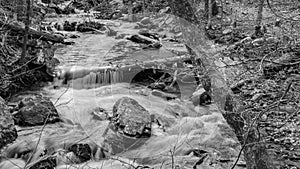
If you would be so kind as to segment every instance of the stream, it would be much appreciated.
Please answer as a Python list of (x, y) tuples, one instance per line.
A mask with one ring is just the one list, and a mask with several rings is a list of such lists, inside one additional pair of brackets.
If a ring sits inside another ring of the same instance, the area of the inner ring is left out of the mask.
[[(56, 150), (62, 148), (67, 144), (78, 143), (88, 143), (104, 149), (107, 153), (83, 164), (69, 165), (61, 164), (60, 168), (68, 167), (73, 168), (96, 168), (100, 166), (104, 168), (128, 168), (128, 163), (134, 166), (143, 165), (155, 168), (228, 168), (234, 163), (240, 149), (240, 145), (233, 131), (226, 122), (216, 104), (202, 106), (193, 104), (191, 97), (201, 89), (191, 75), (179, 75), (175, 87), (180, 92), (174, 93), (151, 88), (144, 83), (135, 83), (148, 75), (145, 70), (154, 72), (162, 70), (171, 75), (175, 72), (169, 67), (183, 67), (182, 62), (188, 58), (188, 52), (183, 43), (161, 40), (162, 45), (161, 49), (141, 49), (139, 45), (124, 38), (119, 39), (105, 34), (70, 32), (81, 37), (72, 40), (76, 44), (57, 48), (55, 55), (61, 62), (57, 68), (59, 75), (52, 84), (43, 88), (43, 93), (48, 96), (55, 105), (63, 122), (45, 126), (40, 147), (51, 147)], [(112, 115), (113, 107), (117, 100), (123, 97), (129, 97), (134, 99), (152, 115), (156, 118), (159, 124), (152, 122), (151, 138), (129, 138), (116, 133), (110, 129), (110, 122), (106, 117)], [(96, 20), (115, 30), (118, 34), (131, 35), (137, 34), (142, 29), (136, 29), (136, 22), (128, 22), (121, 20)], [(150, 21), (159, 27), (150, 31), (169, 37), (176, 37), (178, 32), (165, 28), (159, 31), (162, 22), (172, 25), (172, 17), (160, 17)], [(37, 140), (39, 127), (33, 127), (30, 131), (26, 130), (20, 132), (18, 140)], [(48, 22), (56, 22), (85, 20), (91, 18), (77, 15), (71, 15), (67, 18), (63, 17), (57, 18), (48, 18)], [(235, 168), (243, 168), (242, 165)]]

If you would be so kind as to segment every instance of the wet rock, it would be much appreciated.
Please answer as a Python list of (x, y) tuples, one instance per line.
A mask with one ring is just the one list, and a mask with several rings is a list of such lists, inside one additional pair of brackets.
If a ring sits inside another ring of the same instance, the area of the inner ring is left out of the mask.
[(202, 106), (206, 105), (211, 104), (212, 100), (212, 99), (208, 92), (206, 91), (202, 88), (198, 90), (193, 94), (193, 97), (192, 95), (191, 100), (195, 106), (201, 105)]
[(93, 119), (102, 121), (105, 120), (109, 120), (111, 118), (111, 114), (109, 114), (109, 112), (104, 109), (100, 107), (98, 107), (94, 109), (91, 113), (93, 115)]
[(77, 25), (77, 31), (82, 32), (88, 32), (93, 31), (97, 30), (96, 31), (101, 29), (102, 27), (103, 29), (104, 24), (96, 22), (94, 22), (90, 21), (92, 22), (87, 22), (81, 23)]
[(57, 162), (58, 166), (60, 164), (75, 164), (80, 163), (80, 159), (76, 156), (74, 152), (68, 152), (65, 150), (60, 150), (54, 154), (56, 157)]
[(113, 107), (113, 115), (112, 122), (115, 129), (121, 133), (131, 137), (150, 137), (151, 133), (151, 122), (150, 113), (135, 100), (131, 98), (127, 97), (123, 97), (117, 101)]
[(200, 95), (200, 99), (199, 104), (203, 106), (203, 105), (207, 105), (211, 104), (212, 100), (212, 99), (208, 92), (205, 92)]
[(10, 101), (11, 103), (15, 103), (18, 105), (13, 109), (14, 113), (14, 119), (16, 124), (22, 126), (30, 126), (43, 125), (46, 123), (52, 123), (60, 121), (60, 119), (57, 111), (50, 99), (42, 96), (43, 95), (32, 93), (23, 93), (25, 94), (20, 94), (16, 96), (13, 96), (11, 100)]
[(52, 156), (48, 156), (48, 157), (42, 159), (35, 163), (27, 169), (54, 169), (56, 166), (56, 157)]
[(79, 159), (79, 163), (85, 162), (91, 159), (92, 152), (90, 146), (87, 144), (75, 144), (70, 147), (69, 146), (69, 151), (73, 152), (78, 158)]
[(160, 40), (159, 37), (159, 35), (155, 33), (151, 33), (148, 31), (149, 32), (145, 31), (142, 31), (142, 30), (138, 32), (139, 34), (147, 37), (158, 41)]
[(212, 87), (211, 83), (211, 80), (209, 76), (206, 75), (201, 78), (201, 83), (203, 87), (205, 90), (205, 91), (210, 92), (211, 90), (211, 85)]
[(63, 25), (64, 30), (67, 31), (75, 31), (76, 29), (77, 22), (74, 22), (70, 23), (69, 21), (65, 21)]
[(147, 37), (146, 36), (138, 35), (133, 35), (129, 37), (126, 38), (129, 40), (136, 43), (140, 43), (148, 45), (157, 43), (158, 41), (155, 40)]
[(56, 30), (60, 31), (64, 30), (64, 28), (62, 23), (55, 23), (54, 26), (55, 29), (56, 27)]
[(74, 39), (81, 37), (79, 35), (73, 34), (68, 37)]
[(156, 43), (148, 45), (143, 47), (143, 49), (158, 49), (163, 46), (158, 42), (156, 42)]
[(5, 102), (3, 98), (0, 97), (0, 149), (4, 147), (5, 145), (14, 141), (17, 137), (17, 133), (15, 128), (14, 123), (12, 116), (9, 111), (9, 109)]

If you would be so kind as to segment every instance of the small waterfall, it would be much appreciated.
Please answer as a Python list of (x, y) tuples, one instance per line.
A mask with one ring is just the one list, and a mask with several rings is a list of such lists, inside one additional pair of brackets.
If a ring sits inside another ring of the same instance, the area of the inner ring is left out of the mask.
[(135, 76), (144, 70), (149, 69), (160, 69), (164, 70), (169, 73), (173, 73), (172, 67), (176, 64), (176, 67), (181, 68), (185, 66), (183, 64), (187, 57), (177, 57), (175, 58), (153, 61), (145, 63), (142, 65), (135, 64), (131, 65), (127, 65), (122, 67), (115, 67), (111, 66), (101, 67), (89, 67), (91, 68), (83, 67), (77, 67), (75, 66), (71, 68), (62, 68), (58, 74), (56, 79), (54, 82), (54, 86), (71, 85), (69, 86), (75, 89), (85, 89), (96, 88), (101, 86), (124, 82), (127, 83), (131, 83)]
[(93, 71), (86, 75), (82, 77), (78, 78), (71, 79), (68, 83), (75, 89), (86, 89), (99, 87), (105, 85), (113, 84), (121, 82), (123, 82), (123, 72), (122, 70), (108, 69), (100, 69), (96, 72), (93, 72)]

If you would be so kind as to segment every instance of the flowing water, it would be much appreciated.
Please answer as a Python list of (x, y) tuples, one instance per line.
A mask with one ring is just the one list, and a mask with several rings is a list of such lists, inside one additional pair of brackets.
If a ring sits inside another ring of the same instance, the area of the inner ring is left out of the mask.
[[(168, 49), (176, 49), (181, 52), (186, 50), (183, 44), (170, 42), (163, 43), (163, 47), (158, 50), (149, 50), (138, 49), (138, 44), (122, 39), (118, 39), (101, 34), (79, 34), (80, 38), (74, 40), (75, 44), (70, 46), (59, 48), (54, 55), (62, 62), (58, 67), (60, 74), (60, 79), (56, 79), (54, 83), (44, 88), (45, 93), (49, 96), (55, 105), (60, 115), (64, 120), (64, 124), (48, 128), (56, 128), (55, 132), (46, 137), (58, 147), (62, 147), (67, 142), (92, 142), (99, 146), (103, 146), (107, 135), (113, 135), (113, 131), (109, 129), (110, 123), (99, 109), (100, 108), (111, 115), (113, 106), (118, 99), (126, 96), (134, 99), (159, 120), (163, 128), (153, 123), (151, 137), (146, 139), (131, 139), (117, 135), (109, 140), (112, 154), (127, 159), (146, 165), (151, 165), (157, 168), (170, 168), (174, 163), (191, 168), (199, 161), (199, 157), (189, 154), (196, 149), (204, 149), (223, 157), (230, 159), (236, 156), (239, 145), (233, 133), (224, 120), (216, 105), (202, 106), (194, 106), (189, 99), (195, 91), (197, 86), (195, 80), (190, 76), (179, 76), (176, 83), (181, 93), (169, 101), (165, 96), (169, 93), (157, 94), (162, 91), (151, 89), (144, 85), (133, 83), (135, 77), (146, 69), (157, 70), (163, 70), (170, 74), (174, 74), (174, 69), (168, 69), (174, 66), (183, 67), (182, 63), (186, 56), (175, 54)], [(102, 21), (121, 34), (136, 34), (139, 30), (134, 28), (136, 24), (122, 21)], [(51, 22), (58, 21), (63, 18), (51, 18)], [(90, 166), (100, 165), (91, 161)], [(70, 16), (69, 21), (79, 19)], [(232, 136), (224, 136), (224, 130)], [(169, 35), (168, 31), (159, 33)]]

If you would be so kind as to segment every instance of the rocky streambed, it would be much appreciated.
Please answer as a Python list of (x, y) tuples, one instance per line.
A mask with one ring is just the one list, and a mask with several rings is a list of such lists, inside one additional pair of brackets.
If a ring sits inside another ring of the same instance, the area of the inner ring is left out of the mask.
[[(104, 20), (94, 20), (105, 25), (103, 30), (80, 33), (73, 31), (59, 31), (64, 35), (68, 36), (74, 45), (59, 48), (55, 55), (61, 62), (58, 68), (56, 80), (40, 91), (25, 93), (12, 97), (9, 104), (15, 120), (18, 136), (17, 140), (3, 149), (3, 155), (7, 159), (2, 161), (0, 168), (27, 167), (31, 169), (42, 168), (166, 168), (229, 168), (235, 163), (241, 147), (233, 131), (226, 122), (217, 105), (213, 102), (199, 103), (204, 93), (209, 92), (200, 80), (190, 74), (194, 60), (192, 51), (179, 40), (183, 38), (173, 16), (164, 15), (154, 18), (145, 17), (137, 18), (137, 22), (127, 22), (126, 18), (112, 21)], [(49, 22), (57, 23), (66, 21), (71, 22), (78, 20), (79, 15), (70, 15), (70, 18), (50, 18)], [(235, 168), (246, 168), (242, 157)]]

